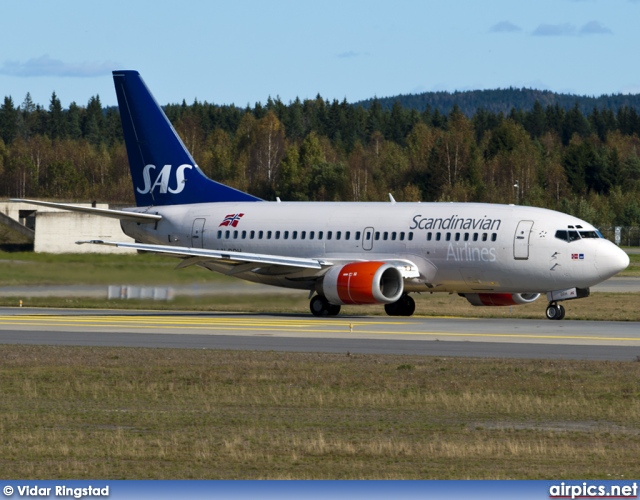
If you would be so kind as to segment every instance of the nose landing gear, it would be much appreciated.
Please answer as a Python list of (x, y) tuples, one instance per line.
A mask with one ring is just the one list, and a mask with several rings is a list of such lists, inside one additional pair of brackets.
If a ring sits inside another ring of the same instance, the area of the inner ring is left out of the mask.
[(552, 320), (562, 320), (565, 316), (565, 308), (561, 305), (554, 301), (549, 303), (549, 305), (546, 310), (546, 315), (547, 319)]

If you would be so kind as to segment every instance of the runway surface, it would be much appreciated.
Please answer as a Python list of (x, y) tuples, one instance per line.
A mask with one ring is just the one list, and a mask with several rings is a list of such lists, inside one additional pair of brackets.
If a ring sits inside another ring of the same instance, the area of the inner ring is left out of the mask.
[(352, 317), (320, 318), (304, 315), (257, 315), (253, 314), (152, 312), (134, 311), (0, 308), (0, 344), (27, 344), (221, 349), (384, 354), (409, 354), (439, 356), (615, 360), (640, 361), (640, 323), (619, 322), (564, 321), (505, 319)]

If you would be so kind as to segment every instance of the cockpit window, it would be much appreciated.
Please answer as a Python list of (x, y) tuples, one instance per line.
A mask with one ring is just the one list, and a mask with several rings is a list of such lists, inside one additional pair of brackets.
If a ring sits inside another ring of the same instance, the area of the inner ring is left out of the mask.
[(564, 241), (570, 242), (575, 240), (580, 239), (580, 237), (577, 231), (571, 230), (560, 230), (556, 231), (555, 237)]
[(555, 237), (564, 241), (571, 242), (583, 238), (583, 239), (592, 238), (603, 238), (600, 232), (596, 230), (591, 231), (587, 230), (578, 231), (569, 229), (571, 230), (559, 230), (555, 232)]
[(602, 237), (598, 231), (580, 231), (580, 236), (583, 238), (602, 238)]

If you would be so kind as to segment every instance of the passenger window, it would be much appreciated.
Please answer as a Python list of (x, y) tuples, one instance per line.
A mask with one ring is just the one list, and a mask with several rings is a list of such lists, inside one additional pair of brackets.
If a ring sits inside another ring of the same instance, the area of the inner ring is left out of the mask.
[(483, 233), (482, 237), (482, 241), (487, 241), (488, 234), (487, 233)]
[(413, 232), (410, 232), (408, 236), (409, 241), (412, 241), (413, 239)]
[(403, 241), (405, 237), (405, 233), (404, 232), (400, 232), (400, 240)]
[(346, 241), (350, 240), (350, 231), (346, 231), (345, 234), (345, 240), (348, 240)]
[(225, 239), (229, 239), (230, 237), (230, 230), (226, 230), (225, 233)]
[(295, 239), (293, 240), (297, 239), (297, 231), (293, 231), (292, 235), (292, 239)]
[(442, 233), (438, 232), (436, 234), (436, 241), (440, 241), (441, 239), (441, 234)]
[(284, 231), (283, 239), (284, 237), (284, 239), (288, 239), (289, 235), (289, 231)]
[(492, 236), (491, 241), (495, 242), (497, 239), (497, 233), (492, 233)]
[(223, 231), (219, 230), (217, 232), (217, 238), (220, 239), (222, 238), (222, 232)]
[(478, 233), (473, 233), (473, 241), (478, 241)]
[(340, 240), (341, 238), (341, 231), (337, 231), (336, 234), (336, 240)]
[(381, 232), (377, 231), (375, 233), (375, 239), (377, 242), (380, 238), (380, 233)]
[(313, 240), (315, 236), (315, 232), (314, 231), (310, 231), (309, 235), (309, 239), (312, 240)]
[(258, 238), (261, 239), (263, 239), (264, 232), (261, 229), (258, 234)]
[(323, 238), (323, 231), (319, 231), (318, 234), (318, 240), (322, 240)]
[(246, 239), (247, 234), (246, 230), (243, 230), (242, 233), (242, 239)]
[(303, 241), (306, 237), (306, 231), (301, 231), (301, 239), (303, 239)]
[(328, 231), (327, 234), (327, 240), (331, 240), (332, 238), (332, 231)]
[(427, 234), (427, 241), (431, 241), (432, 239), (432, 234), (433, 233), (429, 232)]
[(279, 231), (275, 231), (275, 239), (280, 239), (280, 231), (278, 230)]
[(447, 232), (446, 235), (446, 241), (450, 241), (451, 239), (451, 233)]
[(392, 232), (391, 234), (391, 238), (394, 242), (396, 240), (397, 234), (396, 232)]
[(459, 241), (460, 239), (460, 233), (456, 233), (455, 236), (455, 241)]
[(267, 231), (267, 239), (271, 239), (272, 237), (272, 231), (268, 230), (270, 231)]
[(385, 231), (383, 234), (383, 240), (385, 240), (385, 242), (388, 238), (388, 232)]
[(469, 233), (464, 233), (464, 240), (465, 242), (469, 240)]
[(255, 230), (251, 230), (250, 235), (250, 239), (254, 239), (255, 237)]
[[(359, 231), (358, 230), (355, 234), (355, 240), (358, 241), (360, 240), (361, 236), (361, 232)], [(367, 239), (369, 239), (368, 237)]]

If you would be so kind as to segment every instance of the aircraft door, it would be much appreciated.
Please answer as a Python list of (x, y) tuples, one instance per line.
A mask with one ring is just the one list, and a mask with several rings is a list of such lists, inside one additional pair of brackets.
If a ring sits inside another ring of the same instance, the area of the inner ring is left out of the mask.
[(531, 231), (534, 223), (533, 221), (519, 221), (514, 237), (514, 259), (523, 260), (527, 260), (529, 257), (529, 243)]
[(191, 242), (191, 248), (203, 248), (204, 239), (203, 238), (204, 227), (206, 219), (202, 218), (198, 218), (194, 220), (192, 227)]
[(364, 228), (362, 239), (362, 246), (363, 250), (368, 251), (372, 250), (374, 237), (374, 228), (370, 227)]

